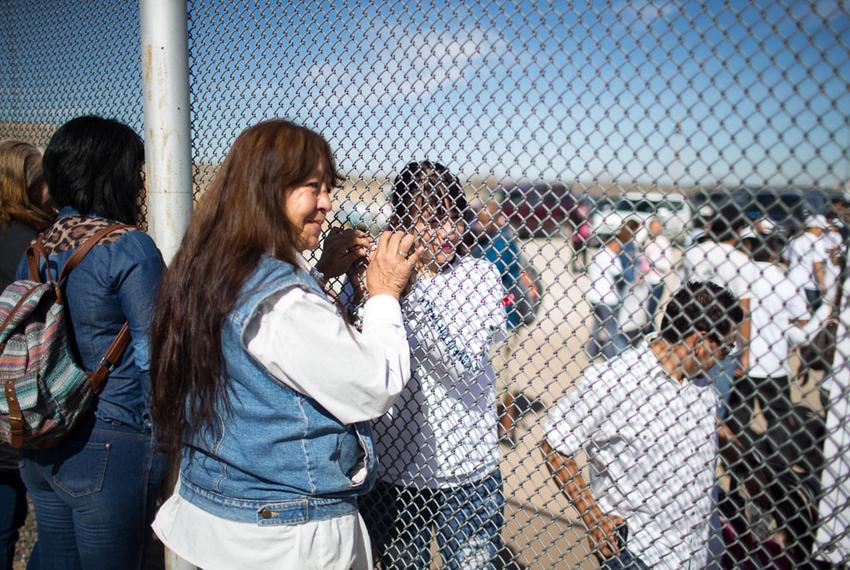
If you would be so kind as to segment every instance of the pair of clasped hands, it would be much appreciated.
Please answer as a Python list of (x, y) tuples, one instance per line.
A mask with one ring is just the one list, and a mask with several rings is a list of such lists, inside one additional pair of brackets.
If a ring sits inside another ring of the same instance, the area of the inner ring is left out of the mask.
[[(372, 238), (360, 230), (331, 227), (325, 239), (322, 254), (315, 268), (327, 278), (339, 277), (347, 272), (356, 285), (365, 283), (365, 289), (370, 297), (387, 294), (399, 299), (410, 279), (411, 274), (419, 258), (423, 252), (422, 248), (414, 249), (415, 237), (407, 233), (386, 231), (382, 233), (374, 245)], [(362, 271), (361, 260), (366, 260), (365, 279), (361, 279), (361, 275), (352, 273)]]

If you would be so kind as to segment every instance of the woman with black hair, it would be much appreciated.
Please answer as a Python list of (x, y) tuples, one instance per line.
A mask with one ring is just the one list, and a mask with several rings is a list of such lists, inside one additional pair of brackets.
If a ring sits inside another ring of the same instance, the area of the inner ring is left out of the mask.
[[(124, 224), (96, 245), (62, 284), (70, 340), (80, 366), (93, 371), (126, 321), (132, 339), (96, 399), (92, 409), (67, 436), (52, 448), (22, 451), (22, 477), (33, 499), (38, 520), (38, 549), (41, 568), (59, 569), (141, 568), (150, 532), (147, 525), (152, 519), (156, 489), (163, 478), (164, 463), (154, 449), (150, 417), (149, 329), (155, 293), (164, 265), (159, 251), (151, 238), (135, 227), (138, 221), (138, 200), (143, 188), (144, 147), (140, 138), (130, 127), (113, 120), (89, 116), (73, 119), (56, 130), (43, 157), (44, 177), (54, 204), (60, 208), (58, 220), (39, 236), (48, 258), (40, 267), (41, 276), (58, 275), (78, 246), (99, 231), (115, 224)], [(22, 259), (17, 278), (27, 278), (27, 263)]]

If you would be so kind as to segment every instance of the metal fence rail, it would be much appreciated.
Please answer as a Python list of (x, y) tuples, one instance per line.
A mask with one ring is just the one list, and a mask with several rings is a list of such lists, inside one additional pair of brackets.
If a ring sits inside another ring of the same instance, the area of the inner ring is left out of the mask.
[[(376, 423), (381, 483), (361, 501), (380, 567), (594, 568), (605, 562), (593, 539), (596, 511), (568, 496), (580, 473), (603, 511), (627, 519), (623, 548), (653, 567), (804, 567), (805, 563), (850, 563), (848, 400), (850, 343), (842, 267), (847, 248), (850, 163), (850, 10), (846, 2), (546, 2), (395, 2), (253, 3), (192, 1), (187, 4), (193, 189), (201, 197), (238, 132), (263, 119), (282, 116), (326, 136), (347, 179), (335, 194), (333, 226), (354, 226), (371, 233), (404, 226), (391, 207), (420, 185), (395, 183), (411, 162), (422, 180), (437, 171), (440, 183), (425, 188), (452, 198), (421, 210), (418, 231), (456, 260), (422, 270), (403, 306), (413, 338), (414, 379), (389, 416)], [(57, 125), (85, 112), (115, 117), (143, 133), (143, 71), (138, 8), (134, 2), (66, 3), (14, 0), (0, 5), (0, 136), (44, 145)], [(643, 367), (669, 299), (689, 279), (714, 279), (743, 299), (748, 318), (738, 339), (709, 329), (703, 347), (726, 343), (730, 354), (704, 376), (689, 373), (686, 389), (664, 401), (667, 385), (645, 383), (657, 370)], [(837, 354), (831, 366), (801, 365), (799, 345), (804, 321), (836, 322)], [(549, 444), (549, 465), (571, 476), (552, 478), (540, 442)], [(629, 474), (645, 471), (652, 482), (640, 483)], [(671, 545), (658, 538), (668, 532), (682, 540)], [(348, 300), (345, 279), (334, 290)], [(464, 199), (450, 192), (453, 175)], [(839, 312), (816, 309), (843, 302)], [(348, 301), (356, 321), (358, 300)], [(704, 523), (700, 532), (680, 529)]]

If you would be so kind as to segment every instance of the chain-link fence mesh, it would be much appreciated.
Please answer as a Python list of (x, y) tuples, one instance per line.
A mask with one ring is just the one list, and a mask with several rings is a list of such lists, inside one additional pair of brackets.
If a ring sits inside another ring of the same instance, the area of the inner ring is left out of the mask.
[[(201, 196), (238, 132), (264, 118), (283, 117), (316, 130), (328, 139), (347, 181), (335, 194), (333, 226), (353, 226), (375, 235), (383, 228), (412, 230), (423, 238), (433, 262), (422, 265), (402, 304), (412, 348), (413, 378), (389, 414), (375, 423), (380, 482), (360, 503), (380, 567), (632, 568), (761, 567), (798, 568), (817, 561), (849, 562), (847, 348), (840, 349), (832, 370), (818, 362), (816, 347), (829, 346), (842, 294), (848, 227), (843, 193), (850, 178), (850, 16), (846, 2), (761, 2), (441, 3), (396, 1), (263, 4), (191, 1), (188, 10), (195, 193)], [(1, 8), (0, 135), (44, 144), (57, 123), (87, 112), (117, 117), (141, 132), (142, 114), (136, 4), (5, 2)], [(743, 301), (743, 323), (714, 318), (715, 291), (697, 305), (667, 301), (689, 279), (717, 281)], [(685, 305), (695, 329), (661, 328), (664, 310)], [(362, 300), (345, 279), (333, 285), (356, 319)], [(598, 528), (636, 560), (606, 560)]]

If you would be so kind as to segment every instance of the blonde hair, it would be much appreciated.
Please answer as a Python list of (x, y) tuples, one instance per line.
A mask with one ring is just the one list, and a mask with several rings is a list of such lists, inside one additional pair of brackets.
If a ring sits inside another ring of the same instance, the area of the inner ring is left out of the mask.
[(25, 142), (14, 140), (0, 141), (0, 224), (7, 225), (15, 220), (39, 230), (46, 229), (52, 222), (54, 216), (43, 209), (39, 204), (44, 185), (41, 152), (34, 146)]

